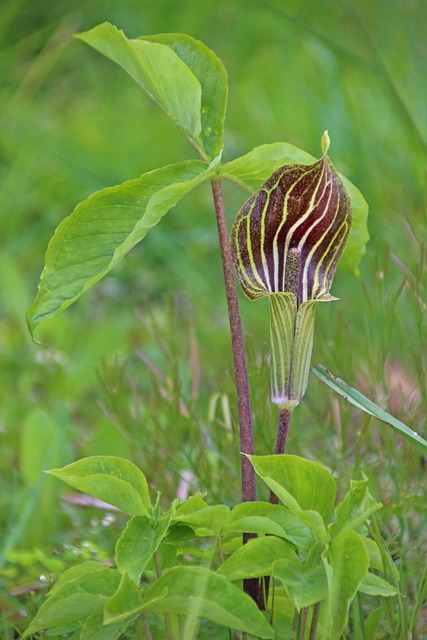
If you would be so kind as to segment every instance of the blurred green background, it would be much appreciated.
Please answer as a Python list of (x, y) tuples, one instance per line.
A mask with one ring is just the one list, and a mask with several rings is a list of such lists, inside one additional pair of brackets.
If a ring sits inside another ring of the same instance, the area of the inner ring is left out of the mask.
[[(165, 164), (193, 157), (191, 146), (123, 71), (70, 35), (109, 20), (131, 37), (162, 32), (185, 32), (203, 41), (219, 55), (228, 70), (230, 87), (226, 127), (226, 159), (232, 159), (265, 142), (289, 141), (318, 157), (322, 132), (329, 129), (333, 164), (359, 187), (370, 206), (369, 228), (371, 236), (359, 278), (338, 272), (332, 292), (341, 299), (318, 312), (313, 362), (319, 361), (426, 437), (426, 331), (427, 295), (426, 238), (427, 63), (426, 48), (427, 3), (420, 0), (344, 1), (290, 0), (156, 0), (91, 0), (2, 0), (0, 18), (0, 238), (0, 449), (0, 606), (4, 638), (16, 638), (39, 600), (46, 578), (81, 557), (111, 557), (116, 515), (104, 524), (104, 512), (94, 507), (75, 507), (72, 497), (59, 504), (60, 483), (40, 472), (90, 454), (121, 454), (137, 462), (168, 504), (185, 478), (190, 478), (190, 492), (208, 490), (210, 499), (237, 502), (239, 493), (239, 455), (227, 314), (211, 196), (206, 184), (182, 201), (115, 271), (67, 311), (47, 323), (38, 334), (45, 346), (33, 345), (25, 328), (24, 312), (34, 298), (48, 240), (59, 222), (88, 194)], [(422, 576), (426, 547), (425, 460), (385, 426), (368, 419), (337, 398), (313, 376), (305, 400), (293, 417), (288, 450), (322, 462), (335, 472), (344, 492), (348, 479), (363, 471), (370, 477), (372, 494), (385, 504), (379, 518), (381, 531), (399, 566), (405, 605), (395, 629), (427, 629), (415, 604), (423, 597)], [(268, 401), (267, 308), (265, 301), (251, 303), (243, 299), (241, 308), (248, 349), (257, 453), (269, 453), (274, 447), (276, 416)], [(230, 224), (247, 195), (227, 183), (224, 190)]]

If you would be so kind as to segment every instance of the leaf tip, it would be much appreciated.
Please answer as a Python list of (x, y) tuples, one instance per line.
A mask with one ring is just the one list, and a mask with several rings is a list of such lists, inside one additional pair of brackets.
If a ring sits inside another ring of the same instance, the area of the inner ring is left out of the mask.
[(329, 149), (330, 145), (330, 139), (329, 135), (328, 130), (325, 130), (321, 139), (321, 145), (322, 155), (326, 155)]

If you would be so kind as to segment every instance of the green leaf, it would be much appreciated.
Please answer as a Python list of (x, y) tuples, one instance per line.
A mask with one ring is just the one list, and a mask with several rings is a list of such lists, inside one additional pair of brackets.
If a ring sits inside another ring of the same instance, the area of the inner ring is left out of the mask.
[(185, 161), (146, 173), (139, 178), (97, 192), (78, 205), (72, 214), (59, 225), (48, 246), (37, 297), (27, 312), (27, 324), (32, 335), (40, 322), (53, 316), (73, 303), (89, 288), (105, 276), (147, 233), (180, 199), (212, 174), (214, 163), (209, 168), (202, 161)]
[(311, 531), (307, 526), (303, 524), (287, 509), (282, 506), (260, 501), (261, 502), (247, 502), (239, 504), (232, 510), (229, 518), (222, 532), (223, 537), (235, 534), (247, 533), (270, 534), (285, 539), (292, 543), (299, 549), (308, 551), (314, 543), (314, 539)]
[(373, 596), (390, 597), (398, 595), (399, 591), (393, 586), (380, 577), (372, 573), (368, 573), (362, 581), (359, 586), (358, 591), (359, 591), (365, 594)]
[(349, 607), (362, 581), (366, 577), (369, 567), (369, 558), (362, 537), (354, 531), (346, 531), (339, 534), (332, 543), (328, 551), (323, 554), (323, 559), (328, 581), (328, 596), (326, 602), (322, 603), (320, 611), (318, 635), (320, 640), (339, 640), (347, 624)]
[(425, 455), (427, 454), (427, 441), (422, 438), (418, 433), (414, 431), (385, 411), (361, 393), (349, 385), (341, 379), (333, 375), (322, 365), (318, 364), (312, 370), (317, 377), (354, 406), (388, 424), (407, 440), (417, 447), (418, 450)]
[(175, 567), (167, 572), (149, 588), (145, 595), (142, 610), (158, 613), (176, 613), (186, 615), (193, 615), (233, 629), (244, 631), (264, 640), (272, 639), (276, 636), (252, 599), (224, 577), (206, 569), (197, 567)]
[(352, 226), (348, 242), (338, 266), (337, 267), (355, 274), (353, 275), (359, 275), (358, 267), (362, 259), (366, 252), (366, 246), (370, 238), (367, 225), (369, 209), (368, 204), (358, 188), (343, 175), (339, 174), (350, 197), (352, 209)]
[(145, 516), (136, 516), (129, 521), (122, 535), (117, 542), (115, 548), (117, 568), (121, 574), (125, 573), (129, 575), (130, 579), (138, 585), (141, 575), (167, 533), (171, 515), (170, 513), (162, 517), (155, 523), (149, 518)]
[(23, 637), (27, 637), (39, 631), (50, 628), (55, 628), (74, 621), (82, 621), (89, 616), (100, 615), (106, 602), (116, 591), (120, 582), (120, 576), (118, 572), (100, 563), (89, 561), (68, 570), (62, 574), (35, 616)]
[(353, 529), (358, 530), (370, 516), (383, 506), (370, 495), (368, 488), (368, 481), (366, 477), (360, 481), (351, 481), (350, 489), (341, 503), (336, 507), (335, 512), (336, 520), (330, 527), (330, 533), (332, 539), (337, 536), (340, 532)]
[(109, 599), (104, 608), (104, 625), (122, 623), (126, 620), (128, 625), (133, 618), (137, 617), (142, 605), (142, 596), (140, 590), (125, 573), (121, 581), (118, 589), (114, 595)]
[(294, 549), (292, 545), (284, 540), (271, 536), (267, 536), (248, 541), (228, 558), (218, 569), (218, 575), (223, 575), (231, 581), (240, 580), (247, 578), (254, 578), (272, 574), (273, 563), (280, 558), (284, 558), (295, 555)]
[(48, 247), (37, 298), (27, 312), (27, 323), (32, 334), (40, 322), (51, 317), (74, 302), (85, 291), (107, 274), (185, 194), (211, 175), (211, 171), (200, 161), (188, 161), (143, 174), (140, 178), (128, 181), (118, 186), (105, 189), (94, 194), (77, 206), (73, 213), (60, 224)]
[(285, 454), (283, 455), (255, 456), (248, 456), (256, 472), (274, 492), (280, 487), (281, 495), (276, 494), (283, 503), (294, 513), (299, 516), (299, 510), (316, 510), (321, 516), (326, 524), (333, 513), (336, 493), (336, 483), (331, 473), (324, 467), (314, 462), (292, 455)]
[(207, 502), (204, 500), (205, 494), (198, 494), (200, 495), (191, 496), (185, 500), (181, 502), (176, 498), (175, 512), (175, 516), (191, 514), (195, 512), (203, 509), (209, 506)]
[(193, 528), (197, 536), (209, 536), (217, 534), (220, 532), (226, 523), (231, 509), (226, 505), (214, 505), (186, 514), (176, 513), (172, 520), (173, 523), (180, 522)]
[(370, 568), (375, 569), (379, 571), (384, 571), (384, 564), (380, 549), (375, 541), (369, 538), (363, 538), (365, 545), (370, 561)]
[(145, 41), (156, 42), (169, 46), (190, 69), (201, 85), (201, 120), (203, 147), (209, 158), (213, 159), (221, 153), (223, 146), (223, 129), (227, 102), (228, 86), (227, 73), (220, 59), (203, 43), (187, 35), (181, 34), (161, 34), (157, 35), (140, 37)]
[(104, 625), (102, 615), (88, 617), (80, 632), (79, 640), (118, 640), (122, 635), (130, 624), (131, 620), (122, 621), (115, 624)]
[(310, 164), (316, 161), (313, 156), (293, 145), (283, 142), (276, 142), (278, 143), (266, 144), (254, 148), (250, 152), (223, 165), (220, 169), (220, 176), (234, 182), (249, 192), (255, 192), (268, 177), (275, 171), (284, 165), (292, 163), (305, 164)]
[(327, 597), (328, 587), (325, 569), (320, 566), (308, 569), (304, 566), (296, 554), (292, 554), (285, 559), (279, 560), (273, 564), (272, 571), (274, 577), (280, 579), (284, 585), (289, 596), (297, 610), (299, 611), (303, 608), (324, 600)]
[[(221, 176), (237, 184), (251, 193), (255, 192), (272, 173), (284, 165), (293, 163), (304, 164), (310, 164), (316, 161), (315, 157), (288, 143), (280, 142), (258, 146), (248, 153), (223, 165), (220, 170)], [(367, 228), (368, 206), (364, 198), (358, 189), (349, 180), (339, 173), (339, 177), (342, 179), (349, 194), (352, 208), (352, 226), (348, 242), (337, 267), (358, 274), (358, 266), (366, 250), (366, 245), (369, 239), (369, 234)]]
[(131, 515), (146, 515), (151, 513), (151, 506), (147, 482), (141, 471), (131, 462), (122, 458), (111, 456), (94, 456), (80, 460), (60, 469), (54, 469), (47, 472), (62, 480), (74, 488), (94, 496), (118, 508)]
[(174, 50), (164, 44), (143, 39), (128, 39), (121, 30), (108, 23), (104, 23), (88, 31), (75, 36), (85, 42), (123, 68), (163, 110), (166, 114), (183, 132), (196, 149), (203, 150), (201, 117), (202, 97), (202, 90), (200, 82), (190, 69)]

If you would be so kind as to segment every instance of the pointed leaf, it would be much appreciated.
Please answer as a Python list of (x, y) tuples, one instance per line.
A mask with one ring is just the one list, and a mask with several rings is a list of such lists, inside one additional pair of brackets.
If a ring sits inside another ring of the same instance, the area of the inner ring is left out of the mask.
[(208, 506), (203, 509), (195, 511), (192, 513), (184, 514), (177, 512), (173, 518), (173, 523), (180, 522), (193, 528), (197, 535), (202, 536), (209, 536), (217, 534), (220, 532), (226, 523), (231, 509), (226, 505), (215, 505), (213, 506)]
[(81, 621), (90, 616), (101, 614), (104, 605), (117, 589), (120, 582), (120, 577), (117, 571), (99, 563), (89, 561), (65, 571), (49, 594), (47, 599), (42, 605), (23, 636), (27, 637), (41, 630), (60, 627), (65, 624), (76, 621)]
[(162, 517), (155, 523), (149, 518), (145, 516), (136, 516), (129, 521), (122, 535), (117, 542), (115, 550), (117, 567), (120, 573), (128, 575), (132, 581), (138, 585), (143, 572), (161, 543), (167, 533), (171, 516), (171, 512)]
[(330, 546), (329, 551), (323, 554), (323, 558), (328, 580), (328, 596), (326, 602), (322, 604), (320, 611), (318, 636), (320, 640), (339, 640), (347, 624), (349, 607), (362, 581), (367, 576), (369, 565), (369, 558), (362, 537), (354, 531), (346, 531), (339, 534)]
[(254, 578), (272, 574), (272, 568), (275, 561), (282, 558), (295, 555), (294, 549), (292, 545), (284, 540), (270, 536), (266, 536), (249, 541), (241, 547), (235, 552), (221, 565), (217, 571), (218, 575), (223, 575), (231, 581), (240, 580), (247, 578)]
[(321, 566), (309, 569), (306, 569), (296, 554), (294, 554), (285, 559), (277, 561), (273, 565), (273, 576), (281, 580), (285, 587), (288, 594), (297, 610), (299, 611), (303, 608), (324, 600), (327, 597), (328, 587), (325, 569)]
[(227, 73), (220, 59), (203, 43), (185, 34), (160, 34), (158, 35), (141, 37), (144, 41), (157, 42), (169, 46), (189, 68), (200, 83), (202, 92), (201, 99), (201, 122), (203, 146), (209, 158), (213, 159), (219, 155), (223, 147), (223, 132), (228, 90)]
[(104, 624), (107, 625), (113, 624), (114, 626), (125, 621), (129, 624), (133, 618), (137, 617), (142, 605), (142, 598), (141, 591), (125, 573), (122, 577), (120, 584), (116, 592), (106, 603), (104, 609)]
[(80, 39), (122, 67), (164, 111), (169, 118), (178, 126), (198, 150), (203, 150), (201, 119), (202, 89), (199, 81), (191, 70), (172, 49), (164, 44), (141, 39), (128, 39), (121, 30), (108, 23), (103, 23), (88, 31), (75, 36)]
[(362, 581), (359, 586), (358, 591), (368, 595), (374, 596), (387, 597), (392, 597), (398, 595), (399, 591), (393, 586), (380, 577), (372, 573), (368, 573)]
[(375, 512), (382, 507), (382, 504), (377, 502), (370, 494), (368, 488), (368, 481), (365, 477), (362, 481), (351, 481), (350, 489), (344, 499), (335, 509), (336, 520), (330, 527), (330, 533), (332, 539), (338, 535), (341, 531), (345, 531), (353, 529), (356, 530), (361, 527), (366, 520)]
[(37, 298), (27, 312), (27, 322), (31, 335), (42, 320), (48, 319), (74, 302), (89, 288), (107, 274), (147, 233), (183, 196), (211, 175), (212, 168), (200, 161), (187, 161), (152, 171), (118, 186), (108, 188), (94, 194), (75, 208), (74, 212), (60, 224), (50, 242), (47, 250)]
[(192, 514), (209, 506), (207, 502), (204, 500), (205, 494), (191, 496), (184, 501), (176, 503), (175, 512), (175, 516), (182, 515)]
[(329, 520), (333, 512), (336, 493), (336, 483), (331, 473), (324, 467), (314, 462), (292, 455), (286, 454), (282, 455), (258, 456), (248, 456), (256, 472), (274, 492), (271, 481), (275, 482), (275, 488), (280, 487), (293, 499), (286, 506), (294, 512), (295, 505), (302, 510), (315, 510), (321, 515), (325, 523)]
[[(256, 191), (271, 174), (284, 165), (294, 163), (308, 165), (316, 161), (313, 156), (298, 148), (288, 143), (280, 142), (258, 146), (248, 153), (223, 165), (220, 170), (221, 176), (234, 182), (250, 192)], [(369, 234), (367, 228), (368, 206), (360, 191), (346, 178), (342, 174), (338, 174), (350, 196), (353, 220), (349, 238), (338, 267), (358, 274), (357, 268), (366, 250), (366, 245), (369, 239)]]
[(143, 611), (175, 613), (200, 617), (230, 628), (244, 631), (264, 640), (274, 639), (275, 634), (252, 599), (224, 577), (205, 569), (197, 567), (175, 567), (167, 572), (151, 586), (144, 596)]
[(384, 422), (388, 424), (402, 436), (414, 445), (425, 455), (427, 454), (427, 441), (422, 438), (419, 434), (408, 427), (396, 418), (392, 416), (385, 411), (358, 391), (350, 386), (343, 380), (331, 374), (324, 366), (319, 364), (315, 366), (312, 370), (317, 377), (345, 399), (358, 408)]
[(151, 513), (151, 506), (147, 482), (141, 471), (132, 463), (125, 459), (112, 456), (94, 456), (80, 460), (60, 469), (49, 470), (48, 473), (62, 480), (74, 488), (94, 496), (132, 515), (147, 515)]
[(235, 534), (247, 533), (271, 534), (289, 541), (299, 549), (307, 551), (313, 546), (314, 539), (310, 529), (299, 521), (289, 510), (280, 505), (275, 505), (265, 502), (245, 502), (234, 507), (226, 524), (221, 534), (225, 537)]

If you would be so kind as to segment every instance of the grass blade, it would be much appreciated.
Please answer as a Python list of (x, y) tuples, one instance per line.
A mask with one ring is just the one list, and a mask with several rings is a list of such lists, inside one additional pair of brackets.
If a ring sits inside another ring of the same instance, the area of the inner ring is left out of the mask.
[(368, 398), (341, 379), (333, 375), (322, 365), (318, 364), (312, 370), (315, 375), (323, 382), (353, 405), (382, 421), (388, 424), (402, 436), (418, 448), (422, 453), (427, 454), (427, 442), (415, 431), (411, 429), (403, 423), (382, 409)]

